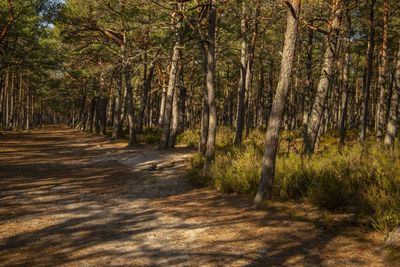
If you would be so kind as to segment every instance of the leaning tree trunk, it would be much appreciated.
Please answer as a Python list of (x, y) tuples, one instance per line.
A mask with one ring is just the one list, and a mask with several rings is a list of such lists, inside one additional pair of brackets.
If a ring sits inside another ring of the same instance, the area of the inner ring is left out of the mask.
[(254, 203), (256, 206), (261, 204), (264, 194), (267, 188), (271, 191), (272, 189), (275, 173), (275, 161), (278, 148), (279, 132), (283, 117), (283, 112), (285, 108), (290, 83), (297, 36), (298, 17), (300, 10), (300, 4), (301, 0), (292, 0), (287, 15), (287, 25), (283, 50), (282, 55), (280, 76), (269, 119), (266, 136), (265, 149), (262, 164), (262, 172), (257, 194), (255, 198)]
[[(182, 21), (182, 14), (178, 14), (178, 19), (176, 25), (176, 41), (174, 46), (170, 69), (169, 80), (168, 85), (165, 102), (163, 123), (163, 127), (160, 145), (160, 149), (168, 149), (168, 142), (170, 135), (170, 131), (172, 115), (173, 102), (174, 92), (176, 89), (176, 85), (178, 80), (179, 74), (179, 66), (181, 58), (181, 53), (182, 39), (181, 35)], [(183, 10), (182, 9), (182, 4), (178, 4), (179, 11)]]
[(215, 144), (217, 124), (217, 115), (215, 99), (215, 45), (216, 23), (216, 0), (211, 0), (211, 7), (208, 20), (208, 33), (207, 56), (207, 72), (206, 76), (207, 88), (207, 99), (209, 110), (209, 120), (206, 150), (205, 154), (206, 158), (204, 166), (204, 170), (207, 170), (210, 163), (214, 160), (215, 154)]
[(400, 83), (400, 41), (399, 43), (399, 47), (397, 52), (395, 77), (394, 78), (394, 85), (391, 98), (389, 117), (388, 122), (386, 126), (386, 135), (384, 141), (385, 146), (389, 148), (394, 148), (394, 142), (398, 127), (399, 116), (399, 105)]
[(385, 118), (385, 107), (387, 95), (386, 79), (387, 69), (387, 60), (388, 38), (388, 32), (389, 10), (389, 0), (384, 0), (384, 10), (383, 27), (382, 42), (381, 55), (381, 59), (379, 68), (378, 81), (379, 97), (376, 116), (376, 136), (378, 140), (382, 139), (384, 134)]
[(327, 95), (328, 93), (330, 81), (333, 71), (334, 65), (335, 55), (337, 43), (341, 21), (342, 9), (341, 4), (342, 6), (341, 0), (332, 0), (332, 17), (330, 23), (330, 30), (327, 39), (327, 46), (324, 57), (324, 62), (318, 87), (308, 124), (307, 131), (304, 142), (304, 154), (312, 154), (314, 151), (316, 141), (322, 118)]

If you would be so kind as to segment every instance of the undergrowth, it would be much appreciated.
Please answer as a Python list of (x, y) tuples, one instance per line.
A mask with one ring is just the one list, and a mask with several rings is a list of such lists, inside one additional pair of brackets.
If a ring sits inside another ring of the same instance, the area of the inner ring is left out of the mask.
[[(363, 146), (356, 144), (344, 147), (340, 149), (333, 145), (324, 145), (324, 150), (310, 157), (303, 157), (295, 150), (288, 153), (279, 153), (276, 164), (276, 174), (272, 193), (275, 198), (306, 200), (321, 208), (329, 210), (337, 210), (355, 213), (363, 218), (367, 218), (372, 226), (377, 229), (386, 232), (400, 226), (400, 149), (393, 152), (385, 150), (378, 145), (374, 144)], [(209, 184), (219, 191), (227, 193), (254, 194), (257, 190), (262, 160), (264, 135), (259, 131), (255, 131), (244, 140), (243, 145), (238, 147), (233, 147), (230, 140), (221, 147), (205, 178), (202, 174), (203, 159), (199, 153), (192, 158), (193, 177)], [(230, 135), (224, 132), (225, 139)], [(282, 150), (286, 150), (284, 145)]]

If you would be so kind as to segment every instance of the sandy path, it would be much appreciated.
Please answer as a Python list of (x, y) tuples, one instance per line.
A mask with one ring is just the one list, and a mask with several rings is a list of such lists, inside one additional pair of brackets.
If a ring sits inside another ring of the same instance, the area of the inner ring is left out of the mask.
[(0, 266), (213, 266), (384, 266), (381, 236), (376, 233), (363, 231), (349, 226), (339, 226), (327, 231), (319, 228), (315, 221), (315, 212), (300, 206), (291, 208), (272, 204), (263, 211), (250, 210), (248, 198), (234, 196), (224, 196), (207, 189), (197, 189), (186, 182), (185, 158), (191, 154), (190, 150), (177, 148), (171, 153), (161, 153), (150, 146), (142, 146), (128, 150), (123, 143), (112, 143), (102, 138), (89, 136), (66, 130), (50, 130), (29, 134), (8, 134), (0, 136)]

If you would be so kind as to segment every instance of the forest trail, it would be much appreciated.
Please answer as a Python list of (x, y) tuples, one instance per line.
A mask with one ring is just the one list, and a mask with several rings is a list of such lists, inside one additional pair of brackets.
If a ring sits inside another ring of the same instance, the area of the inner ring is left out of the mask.
[(349, 226), (340, 225), (324, 230), (315, 223), (315, 210), (300, 206), (282, 207), (278, 204), (272, 204), (264, 210), (255, 211), (249, 208), (251, 202), (244, 197), (221, 195), (207, 188), (195, 188), (187, 182), (187, 170), (185, 160), (193, 151), (180, 147), (169, 153), (162, 153), (153, 146), (145, 145), (130, 149), (125, 144), (68, 130), (49, 129), (27, 134), (2, 134), (0, 140), (0, 266), (218, 266), (385, 266), (383, 258), (382, 237), (376, 233)]

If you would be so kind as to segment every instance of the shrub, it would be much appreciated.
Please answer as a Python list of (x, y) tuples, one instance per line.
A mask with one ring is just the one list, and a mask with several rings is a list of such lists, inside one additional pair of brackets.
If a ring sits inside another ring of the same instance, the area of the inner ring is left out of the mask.
[(225, 149), (232, 145), (234, 137), (234, 132), (230, 127), (222, 126), (220, 128), (219, 126), (217, 130), (216, 141), (216, 148), (221, 149)]
[(257, 187), (259, 178), (261, 157), (260, 156), (253, 147), (247, 147), (243, 150), (237, 149), (233, 149), (224, 154), (218, 155), (215, 160), (209, 171), (212, 181), (213, 186), (218, 190), (227, 193), (236, 193), (251, 194), (255, 192)]
[[(400, 225), (400, 171), (399, 150), (391, 153), (375, 145), (364, 147), (356, 145), (339, 149), (330, 147), (320, 153), (307, 158), (295, 153), (291, 153), (287, 156), (278, 156), (276, 164), (276, 172), (273, 193), (274, 197), (293, 199), (305, 198), (315, 205), (324, 209), (335, 210), (344, 210), (355, 212), (360, 216), (369, 218), (373, 227), (383, 231), (389, 231)], [(257, 190), (260, 173), (260, 168), (262, 157), (262, 133), (255, 131), (244, 141), (244, 145), (239, 147), (228, 146), (229, 142), (225, 143), (224, 150), (219, 153), (210, 168), (207, 179), (218, 191), (229, 193), (254, 194)]]
[(198, 129), (192, 128), (191, 129), (187, 129), (177, 137), (177, 143), (189, 147), (196, 147), (198, 144), (200, 137), (200, 133)]
[(274, 184), (274, 190), (273, 195), (285, 198), (292, 199), (297, 199), (306, 196), (309, 186), (311, 177), (315, 175), (312, 168), (310, 167), (309, 162), (303, 160), (300, 155), (295, 154), (291, 153), (288, 157), (282, 157), (278, 158), (277, 163), (275, 179)]

